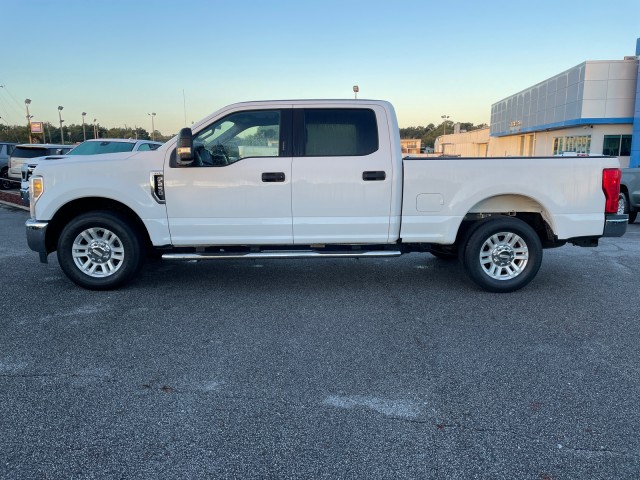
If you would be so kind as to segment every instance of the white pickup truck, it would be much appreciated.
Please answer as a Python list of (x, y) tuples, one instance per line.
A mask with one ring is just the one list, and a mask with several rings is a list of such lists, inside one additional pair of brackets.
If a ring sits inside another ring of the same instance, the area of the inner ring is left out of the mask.
[(246, 102), (227, 106), (187, 129), (155, 151), (40, 162), (30, 179), (31, 217), (26, 224), (28, 243), (44, 263), (55, 250), (62, 270), (75, 283), (91, 290), (116, 288), (132, 278), (149, 252), (161, 253), (164, 260), (185, 260), (396, 256), (410, 252), (429, 252), (440, 258), (459, 258), (472, 281), (491, 292), (512, 292), (531, 282), (540, 267), (543, 249), (570, 243), (581, 246), (597, 246), (599, 237), (624, 235), (628, 216), (618, 213), (620, 170), (616, 157), (556, 158), (402, 158), (396, 114), (389, 102), (361, 100), (296, 101)]

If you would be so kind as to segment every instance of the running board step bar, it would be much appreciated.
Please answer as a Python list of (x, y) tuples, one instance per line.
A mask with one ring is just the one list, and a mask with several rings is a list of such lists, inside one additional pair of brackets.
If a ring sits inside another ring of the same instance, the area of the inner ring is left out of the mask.
[(402, 251), (384, 251), (339, 252), (295, 251), (270, 251), (258, 252), (236, 253), (199, 253), (166, 253), (162, 255), (162, 260), (213, 260), (236, 259), (248, 259), (252, 260), (261, 259), (288, 259), (311, 258), (361, 258), (384, 257), (394, 257), (402, 255)]

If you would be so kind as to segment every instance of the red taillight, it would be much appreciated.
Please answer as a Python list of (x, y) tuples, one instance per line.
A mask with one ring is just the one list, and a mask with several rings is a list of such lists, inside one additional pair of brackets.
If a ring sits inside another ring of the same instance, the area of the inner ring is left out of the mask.
[(602, 186), (606, 198), (605, 209), (605, 213), (617, 213), (618, 209), (618, 200), (620, 189), (621, 169), (603, 169)]

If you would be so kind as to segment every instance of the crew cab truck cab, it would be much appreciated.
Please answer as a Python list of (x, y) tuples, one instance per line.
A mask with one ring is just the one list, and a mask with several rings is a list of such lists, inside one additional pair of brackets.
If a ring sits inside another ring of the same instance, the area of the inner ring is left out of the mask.
[(194, 260), (396, 256), (410, 252), (430, 252), (438, 258), (459, 258), (470, 278), (486, 291), (511, 292), (531, 282), (540, 267), (543, 249), (571, 243), (582, 246), (597, 246), (599, 237), (623, 235), (628, 216), (617, 214), (620, 176), (618, 159), (609, 157), (568, 158), (494, 158), (444, 159), (402, 158), (397, 119), (390, 102), (357, 100), (295, 101), (239, 103), (226, 107), (187, 129), (155, 151), (57, 161), (54, 169), (44, 161), (36, 167), (30, 180), (31, 218), (26, 224), (28, 244), (45, 263), (49, 253), (56, 251), (61, 268), (72, 281), (88, 289), (110, 289), (122, 285), (136, 274), (149, 250), (161, 252), (164, 260)]

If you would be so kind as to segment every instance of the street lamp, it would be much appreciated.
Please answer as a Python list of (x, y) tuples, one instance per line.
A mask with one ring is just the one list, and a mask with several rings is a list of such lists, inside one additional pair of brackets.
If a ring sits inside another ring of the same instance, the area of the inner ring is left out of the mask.
[(155, 131), (154, 122), (154, 118), (156, 115), (156, 113), (154, 112), (152, 113), (148, 113), (149, 116), (151, 116), (152, 124), (152, 140), (156, 141), (155, 140)]
[(31, 102), (31, 100), (27, 98), (24, 102), (25, 103), (26, 111), (26, 115), (28, 131), (29, 141), (30, 145), (32, 143), (31, 128), (30, 121), (31, 117), (29, 111), (29, 105)]
[(97, 120), (95, 117), (93, 121), (94, 131), (94, 139), (97, 139), (98, 137), (97, 123), (96, 125)]
[(86, 112), (82, 112), (82, 118), (83, 136), (83, 141), (86, 141), (85, 121)]
[(63, 110), (63, 106), (58, 106), (57, 108), (58, 110), (60, 126), (60, 131), (61, 141), (64, 146), (65, 142), (64, 144), (64, 139), (63, 124), (64, 120), (62, 120), (61, 115), (61, 111)]
[(359, 91), (359, 87), (358, 85), (354, 85), (353, 87), (353, 91), (355, 96), (355, 99), (357, 99), (357, 95)]
[(447, 115), (442, 115), (441, 117), (443, 120), (443, 135), (447, 134), (446, 133), (446, 123), (447, 121), (450, 117)]

